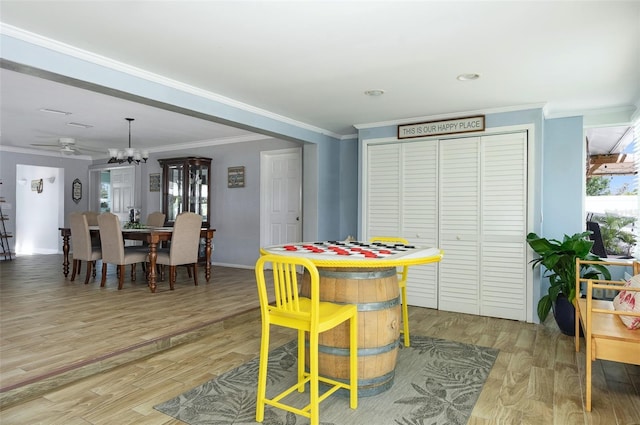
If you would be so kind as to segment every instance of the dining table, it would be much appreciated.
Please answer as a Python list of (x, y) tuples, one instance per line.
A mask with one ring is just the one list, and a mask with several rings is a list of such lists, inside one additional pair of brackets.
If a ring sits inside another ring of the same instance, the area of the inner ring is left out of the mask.
[[(124, 240), (134, 240), (146, 242), (149, 250), (149, 269), (147, 274), (148, 286), (151, 292), (154, 293), (157, 287), (157, 274), (156, 270), (157, 250), (159, 245), (172, 239), (173, 231), (173, 227), (145, 227), (147, 228), (126, 229), (122, 229), (122, 235)], [(211, 276), (211, 263), (212, 241), (216, 229), (202, 228), (199, 236), (205, 240), (205, 278), (208, 283)], [(70, 262), (69, 260), (71, 229), (66, 227), (59, 228), (63, 243), (63, 273), (66, 278), (68, 275)], [(99, 230), (98, 226), (88, 226), (93, 239), (93, 237), (99, 238)]]
[[(320, 280), (319, 296), (321, 301), (355, 304), (358, 310), (358, 393), (360, 397), (374, 396), (387, 390), (393, 385), (398, 352), (400, 346), (401, 298), (399, 288), (397, 267), (420, 265), (440, 262), (444, 254), (440, 248), (401, 243), (346, 241), (320, 241), (316, 242), (290, 243), (260, 248), (261, 254), (301, 257), (309, 259), (318, 269)], [(319, 370), (321, 375), (338, 380), (348, 379), (348, 329), (342, 325), (320, 334)], [(300, 289), (300, 296), (310, 296), (310, 279), (304, 274)]]

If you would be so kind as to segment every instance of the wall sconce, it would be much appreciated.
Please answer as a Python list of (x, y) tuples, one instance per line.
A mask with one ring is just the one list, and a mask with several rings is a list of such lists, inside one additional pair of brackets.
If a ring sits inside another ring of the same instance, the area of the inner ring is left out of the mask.
[(46, 179), (51, 183), (54, 183), (56, 179), (56, 177), (54, 176), (52, 176)]

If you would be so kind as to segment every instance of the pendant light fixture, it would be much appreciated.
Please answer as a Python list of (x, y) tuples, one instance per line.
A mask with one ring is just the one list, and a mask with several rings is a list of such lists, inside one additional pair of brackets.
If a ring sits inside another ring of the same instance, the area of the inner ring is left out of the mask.
[(127, 149), (121, 150), (112, 148), (108, 149), (110, 158), (108, 163), (116, 163), (120, 164), (125, 162), (138, 164), (142, 162), (146, 163), (149, 157), (149, 153), (146, 149), (139, 152), (131, 147), (131, 122), (134, 121), (134, 118), (125, 118), (129, 124), (129, 144)]

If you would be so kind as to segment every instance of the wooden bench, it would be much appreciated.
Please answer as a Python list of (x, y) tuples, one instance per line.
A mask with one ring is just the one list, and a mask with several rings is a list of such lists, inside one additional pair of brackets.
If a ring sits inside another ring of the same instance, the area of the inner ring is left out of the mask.
[[(598, 359), (640, 365), (640, 329), (629, 330), (617, 315), (636, 316), (640, 317), (640, 313), (627, 312), (614, 310), (613, 301), (608, 301), (593, 299), (593, 289), (605, 289), (619, 292), (623, 290), (634, 291), (640, 291), (640, 288), (634, 288), (624, 287), (625, 281), (592, 280), (580, 278), (580, 265), (599, 264), (607, 266), (633, 266), (633, 275), (640, 274), (640, 263), (625, 261), (586, 261), (578, 259), (576, 263), (576, 299), (574, 303), (576, 308), (575, 323), (575, 344), (576, 352), (579, 352), (580, 340), (580, 324), (584, 333), (586, 348), (586, 410), (591, 412), (591, 386), (592, 362)], [(586, 298), (580, 298), (580, 287), (582, 283), (586, 284)]]

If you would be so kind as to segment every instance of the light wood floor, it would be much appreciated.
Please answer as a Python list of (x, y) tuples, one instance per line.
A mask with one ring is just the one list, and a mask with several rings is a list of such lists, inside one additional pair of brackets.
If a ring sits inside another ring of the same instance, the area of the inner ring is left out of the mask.
[[(85, 286), (82, 281), (70, 282), (62, 276), (60, 255), (19, 257), (12, 262), (0, 262), (0, 386), (3, 403), (0, 419), (1, 424), (177, 424), (181, 423), (153, 410), (153, 406), (196, 386), (256, 356), (259, 350), (260, 320), (253, 271), (214, 267), (211, 283), (206, 284), (201, 270), (200, 286), (195, 287), (184, 271), (180, 271), (175, 291), (169, 291), (167, 282), (160, 284), (158, 294), (149, 293), (140, 274), (136, 283), (126, 281), (123, 291), (117, 291), (115, 274), (110, 274), (107, 288), (99, 288), (98, 280)], [(573, 339), (561, 334), (553, 321), (538, 325), (410, 307), (411, 333), (498, 348), (500, 353), (472, 414), (469, 424), (640, 424), (640, 367), (597, 361), (594, 365), (593, 412), (584, 412), (584, 345), (581, 353), (575, 354)], [(277, 346), (293, 338), (293, 333), (272, 328), (272, 346)]]

